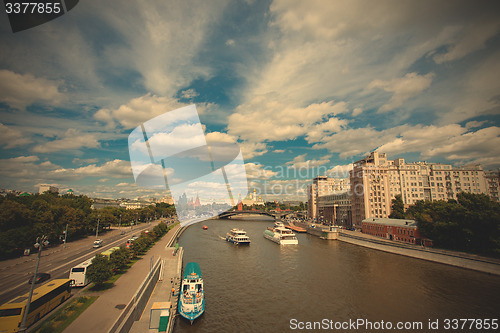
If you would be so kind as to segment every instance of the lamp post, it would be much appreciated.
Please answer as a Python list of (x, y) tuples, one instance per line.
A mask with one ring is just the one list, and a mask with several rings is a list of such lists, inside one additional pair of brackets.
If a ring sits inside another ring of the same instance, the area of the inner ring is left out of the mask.
[(100, 216), (101, 216), (99, 213), (98, 218), (98, 219), (96, 231), (96, 238), (98, 238), (98, 232), (100, 220)]
[(121, 230), (122, 217), (121, 213), (120, 215), (119, 229), (120, 228)]
[(35, 244), (34, 243), (34, 247), (39, 249), (34, 273), (29, 293), (25, 310), (21, 324), (18, 332), (25, 332), (27, 328), (26, 325), (27, 318), (33, 293), (35, 283), (39, 265), (39, 263), (43, 246), (47, 246), (49, 243), (46, 236), (45, 235), (40, 238), (41, 237), (38, 237)]

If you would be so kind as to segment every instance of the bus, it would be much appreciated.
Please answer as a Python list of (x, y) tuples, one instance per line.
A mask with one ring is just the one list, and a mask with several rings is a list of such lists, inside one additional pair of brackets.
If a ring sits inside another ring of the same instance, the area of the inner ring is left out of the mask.
[[(70, 279), (54, 279), (39, 287), (34, 290), (32, 297), (26, 322), (26, 327), (28, 327), (62, 303), (71, 296)], [(0, 306), (0, 333), (17, 332), (20, 327), (26, 307), (29, 293), (24, 294), (26, 295), (19, 296), (8, 302)]]
[(71, 285), (73, 287), (81, 287), (85, 286), (90, 282), (87, 277), (86, 272), (87, 274), (87, 269), (92, 263), (92, 259), (89, 259), (85, 261), (74, 267), (70, 270), (69, 279), (72, 280)]
[(115, 251), (120, 249), (120, 247), (113, 247), (101, 253), (101, 255), (102, 255), (108, 258), (109, 259), (110, 259), (110, 255)]

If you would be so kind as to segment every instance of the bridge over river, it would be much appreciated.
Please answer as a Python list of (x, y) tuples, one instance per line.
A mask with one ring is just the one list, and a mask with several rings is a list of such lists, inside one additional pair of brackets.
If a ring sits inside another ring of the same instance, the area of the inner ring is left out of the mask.
[(259, 215), (268, 216), (274, 218), (275, 220), (279, 220), (287, 216), (292, 214), (299, 213), (300, 215), (300, 212), (290, 211), (274, 211), (254, 210), (237, 210), (233, 211), (227, 211), (219, 214), (218, 217), (220, 219), (228, 219), (232, 217), (232, 216), (243, 215)]

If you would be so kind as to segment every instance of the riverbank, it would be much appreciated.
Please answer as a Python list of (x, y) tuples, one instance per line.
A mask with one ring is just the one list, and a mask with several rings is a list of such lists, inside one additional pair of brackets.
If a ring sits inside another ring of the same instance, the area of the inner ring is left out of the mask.
[[(394, 241), (388, 240), (382, 238), (364, 234), (358, 231), (352, 231), (341, 229), (336, 238), (332, 238), (340, 241), (377, 250), (405, 256), (445, 264), (495, 275), (500, 275), (500, 260), (467, 253), (426, 247)], [(306, 224), (302, 223), (298, 223), (298, 225), (307, 229), (312, 229)], [(319, 234), (310, 233), (319, 237)], [(313, 229), (319, 229), (317, 226)]]

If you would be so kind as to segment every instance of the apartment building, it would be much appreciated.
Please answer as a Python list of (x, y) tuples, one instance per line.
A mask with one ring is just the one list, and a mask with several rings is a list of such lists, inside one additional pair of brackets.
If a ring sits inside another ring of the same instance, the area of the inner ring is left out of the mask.
[(351, 199), (353, 224), (360, 227), (361, 221), (367, 218), (387, 218), (391, 211), (391, 201), (397, 194), (401, 194), (406, 208), (419, 200), (441, 200), (456, 199), (456, 194), (462, 192), (489, 194), (485, 174), (480, 165), (474, 165), (457, 168), (445, 164), (421, 162), (408, 163), (403, 159), (388, 160), (385, 153), (373, 152), (368, 156), (354, 163), (350, 176), (352, 195)]
[(328, 224), (332, 224), (342, 226), (350, 229), (352, 226), (352, 215), (350, 195), (351, 195), (349, 191), (337, 193), (332, 193), (320, 196), (319, 195), (317, 199), (318, 213), (318, 221)]
[(485, 171), (486, 184), (488, 191), (489, 195), (491, 199), (497, 202), (500, 202), (500, 171)]
[(349, 179), (342, 179), (330, 178), (326, 176), (319, 176), (313, 179), (313, 183), (308, 185), (307, 189), (308, 203), (308, 218), (314, 219), (318, 217), (318, 197), (328, 194), (349, 191), (350, 183)]

